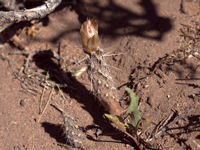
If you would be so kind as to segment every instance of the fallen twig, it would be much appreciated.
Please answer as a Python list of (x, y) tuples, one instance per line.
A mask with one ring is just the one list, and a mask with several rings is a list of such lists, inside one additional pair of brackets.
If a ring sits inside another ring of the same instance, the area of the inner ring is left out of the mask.
[(34, 148), (34, 134), (32, 130), (32, 135), (33, 137), (31, 150), (35, 149)]
[(166, 125), (174, 114), (175, 113), (174, 110), (171, 114), (159, 123), (154, 130), (152, 135), (150, 136), (155, 136), (160, 130), (161, 129)]
[(160, 134), (167, 130), (168, 128), (176, 123), (181, 119), (187, 114), (194, 108), (195, 104), (187, 110), (176, 118), (176, 119), (164, 127), (159, 130), (159, 132), (154, 136), (156, 137)]
[(64, 95), (58, 84), (56, 84), (57, 87), (62, 96), (64, 100), (68, 103), (67, 100)]
[(39, 122), (47, 107), (49, 103), (53, 93), (54, 89), (55, 88), (52, 88), (49, 98), (42, 112), (39, 116), (38, 122)]
[(44, 17), (49, 14), (53, 11), (54, 11), (57, 6), (63, 1), (61, 0), (48, 0), (44, 2), (46, 3), (42, 5), (35, 8), (22, 10), (16, 11), (11, 11), (7, 12), (3, 11), (0, 11), (0, 26), (4, 25), (6, 23), (16, 22), (25, 21), (29, 21), (33, 19), (39, 19)]
[(12, 71), (14, 76), (21, 82), (27, 86), (32, 88), (32, 90), (34, 90), (38, 92), (39, 93), (40, 93), (37, 89), (33, 87), (23, 80), (16, 74), (11, 66), (9, 59), (8, 62), (11, 70)]
[(39, 110), (40, 115), (42, 110), (42, 106), (43, 98), (44, 94), (47, 82), (47, 80), (49, 77), (49, 73), (47, 72), (45, 80), (45, 84), (43, 90), (41, 97), (40, 105)]
[[(36, 94), (34, 94), (31, 90), (33, 89), (28, 89), (23, 86), (23, 84), (20, 84), (23, 89), (33, 95), (36, 96)], [(36, 92), (38, 92), (37, 90)], [(39, 94), (41, 94), (40, 92)], [(24, 91), (23, 90), (23, 92), (24, 92)]]
[[(155, 138), (157, 138), (157, 136), (169, 129), (169, 127), (173, 125), (179, 121), (181, 119), (187, 114), (194, 108), (195, 104), (192, 106), (180, 115), (173, 121), (165, 126), (162, 126), (155, 135), (156, 136), (154, 136), (151, 138), (147, 140), (146, 141), (146, 142), (150, 142), (151, 141)], [(167, 121), (170, 119), (165, 120)]]

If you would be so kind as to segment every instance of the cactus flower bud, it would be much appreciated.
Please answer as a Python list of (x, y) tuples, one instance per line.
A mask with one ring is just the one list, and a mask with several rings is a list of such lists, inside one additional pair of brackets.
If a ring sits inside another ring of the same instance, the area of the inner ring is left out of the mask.
[(82, 43), (83, 48), (86, 53), (91, 54), (95, 53), (98, 48), (99, 48), (99, 44), (98, 29), (98, 25), (94, 20), (94, 19), (89, 20), (89, 19), (83, 23), (80, 30)]

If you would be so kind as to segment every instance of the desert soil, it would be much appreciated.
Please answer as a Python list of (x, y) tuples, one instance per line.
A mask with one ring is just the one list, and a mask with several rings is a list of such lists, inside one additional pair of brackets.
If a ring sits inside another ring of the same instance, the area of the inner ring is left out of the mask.
[[(122, 97), (121, 102), (123, 109), (126, 109), (128, 99), (123, 86), (129, 87), (136, 93), (139, 104), (139, 110), (143, 119), (149, 116), (154, 117), (148, 131), (150, 131), (167, 117), (174, 111), (176, 112), (171, 121), (195, 104), (194, 108), (185, 116), (151, 142), (153, 146), (159, 149), (171, 150), (174, 149), (178, 150), (189, 149), (195, 150), (200, 148), (200, 127), (199, 90), (200, 84), (198, 75), (200, 71), (198, 67), (199, 63), (198, 54), (198, 50), (182, 63), (172, 60), (179, 56), (175, 56), (169, 60), (165, 59), (161, 59), (177, 50), (180, 46), (183, 39), (180, 29), (189, 26), (193, 26), (192, 21), (200, 22), (199, 18), (200, 6), (198, 1), (184, 1), (183, 7), (185, 14), (180, 11), (181, 0), (167, 0), (169, 1), (154, 0), (85, 0), (85, 4), (72, 5), (68, 2), (64, 2), (51, 14), (41, 21), (43, 24), (39, 26), (39, 32), (32, 38), (23, 31), (21, 31), (20, 40), (27, 45), (32, 52), (50, 49), (57, 53), (60, 42), (61, 44), (62, 57), (66, 59), (71, 59), (77, 61), (84, 59), (85, 55), (81, 47), (79, 30), (82, 23), (88, 18), (94, 18), (99, 26), (99, 33), (101, 36), (101, 47), (108, 56), (106, 58), (107, 63), (110, 67), (111, 74)], [(19, 69), (24, 63), (27, 56), (10, 54), (10, 53), (21, 51), (7, 39), (0, 48), (2, 56), (0, 62), (1, 69), (0, 76), (0, 150), (25, 150), (29, 149), (42, 150), (61, 150), (66, 149), (65, 145), (66, 141), (61, 131), (61, 126), (63, 119), (60, 112), (50, 105), (55, 103), (75, 118), (77, 125), (83, 128), (88, 129), (83, 140), (86, 150), (129, 150), (136, 149), (134, 142), (119, 131), (113, 128), (104, 116), (105, 110), (94, 97), (90, 90), (91, 86), (86, 73), (74, 78), (70, 77), (70, 73), (62, 72), (70, 82), (66, 81), (67, 87), (61, 89), (66, 99), (63, 99), (62, 92), (53, 92), (52, 96), (39, 122), (39, 110), (43, 87), (38, 85), (37, 89), (40, 93), (31, 90), (14, 76), (13, 71), (24, 81), (29, 81), (29, 85), (34, 86), (35, 78), (28, 77)], [(52, 60), (50, 64), (46, 64), (46, 58), (40, 58), (36, 61), (32, 60), (29, 64), (28, 69), (42, 70), (44, 78), (48, 70), (50, 73), (50, 77), (49, 81), (60, 83), (59, 77), (51, 75), (51, 69), (57, 69), (56, 60)], [(51, 92), (51, 88), (47, 88), (44, 93), (42, 108), (44, 108), (47, 102)], [(79, 65), (68, 65), (65, 67), (73, 72), (84, 67), (84, 62)], [(95, 135), (97, 129), (103, 133), (97, 137)], [(19, 28), (26, 26), (32, 26), (29, 24), (22, 24)]]

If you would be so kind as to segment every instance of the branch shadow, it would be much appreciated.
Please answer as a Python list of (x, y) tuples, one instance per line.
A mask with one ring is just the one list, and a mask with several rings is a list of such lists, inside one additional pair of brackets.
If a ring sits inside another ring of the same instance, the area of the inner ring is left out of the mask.
[[(179, 78), (175, 79), (175, 83), (181, 85), (187, 85), (189, 87), (193, 87), (191, 88), (196, 89), (200, 88), (198, 81), (200, 80), (200, 78), (198, 78), (199, 74), (196, 68), (197, 68), (195, 63), (192, 63), (182, 66), (178, 64), (170, 65), (168, 65), (168, 66), (164, 68), (167, 73), (171, 72), (175, 73), (178, 77)], [(186, 74), (187, 72), (187, 76)]]
[[(196, 62), (187, 62), (187, 57), (186, 57), (183, 59), (173, 59), (173, 61), (171, 62), (167, 62), (169, 61), (168, 58), (169, 55), (167, 55), (165, 56), (160, 58), (156, 61), (155, 62), (152, 66), (153, 67), (147, 68), (152, 72), (153, 72), (157, 69), (159, 69), (165, 73), (167, 76), (171, 72), (177, 75), (179, 77), (175, 80), (178, 81), (180, 81), (176, 83), (178, 84), (182, 84), (184, 85), (186, 83), (180, 83), (181, 80), (182, 81), (188, 81), (199, 80), (198, 75), (199, 74), (197, 68), (198, 70), (199, 66)], [(197, 87), (191, 84), (187, 84), (190, 86), (193, 86), (194, 88), (198, 88)]]
[[(113, 40), (119, 37), (132, 35), (138, 37), (153, 39), (158, 41), (162, 41), (164, 35), (171, 30), (173, 26), (170, 18), (164, 17), (158, 15), (158, 11), (155, 4), (151, 0), (145, 1), (147, 0), (141, 0), (137, 3), (133, 1), (130, 5), (141, 7), (142, 13), (138, 13), (131, 10), (127, 8), (123, 8), (121, 5), (116, 3), (115, 0), (108, 0), (106, 5), (102, 5), (98, 0), (93, 1), (89, 3), (85, 3), (81, 0), (77, 0), (75, 5), (73, 0), (68, 1), (64, 1), (56, 8), (54, 12), (60, 11), (64, 9), (70, 9), (71, 11), (75, 11), (78, 16), (78, 19), (81, 25), (87, 18), (96, 18), (97, 22), (99, 22), (99, 32), (105, 36)], [(73, 28), (73, 27), (60, 33), (58, 33), (52, 38), (50, 42), (57, 43), (61, 39), (67, 34), (75, 32), (79, 32), (79, 29)], [(44, 1), (33, 2), (27, 1), (24, 5), (25, 8), (31, 8), (42, 5)], [(48, 26), (49, 22), (48, 16), (41, 19), (44, 26)], [(6, 39), (4, 35), (1, 35), (6, 41), (15, 34), (13, 29), (9, 28), (13, 31), (12, 35), (9, 35)], [(40, 41), (42, 38), (36, 38), (35, 41)], [(22, 22), (22, 27), (25, 26)], [(73, 24), (70, 25), (73, 26)]]
[[(144, 13), (140, 14), (131, 10), (127, 8), (124, 8), (118, 4), (113, 0), (108, 0), (106, 5), (100, 5), (102, 4), (98, 1), (91, 1), (93, 2), (88, 4), (86, 3), (84, 4), (79, 0), (77, 5), (71, 5), (71, 11), (76, 10), (75, 11), (78, 15), (79, 22), (82, 24), (87, 18), (94, 18), (100, 22), (99, 27), (100, 25), (99, 32), (100, 34), (101, 32), (105, 36), (109, 37), (113, 39), (123, 36), (127, 36), (130, 35), (153, 39), (156, 40), (161, 41), (165, 33), (167, 33), (172, 27), (172, 23), (170, 19), (170, 18), (163, 17), (158, 15), (158, 12), (156, 7), (152, 0), (142, 0), (139, 2), (134, 4), (134, 2), (133, 1), (131, 5), (136, 5), (140, 6)], [(67, 31), (58, 35), (53, 38), (52, 42), (56, 42), (66, 34), (74, 31)], [(157, 34), (152, 35), (148, 34), (148, 32), (154, 32)], [(102, 23), (105, 26), (101, 26)], [(69, 8), (69, 5), (65, 5), (68, 6)], [(63, 8), (64, 4), (62, 7)]]
[(177, 64), (169, 65), (168, 65), (163, 69), (167, 72), (172, 72), (176, 74), (177, 74), (177, 75), (179, 79), (179, 80), (184, 79), (186, 79), (184, 75), (184, 71), (186, 70), (190, 70), (188, 71), (191, 72), (190, 77), (192, 81), (192, 77), (194, 80), (195, 78), (196, 71), (195, 73), (194, 71), (196, 67), (196, 64), (193, 63), (181, 65), (182, 64), (175, 63)]

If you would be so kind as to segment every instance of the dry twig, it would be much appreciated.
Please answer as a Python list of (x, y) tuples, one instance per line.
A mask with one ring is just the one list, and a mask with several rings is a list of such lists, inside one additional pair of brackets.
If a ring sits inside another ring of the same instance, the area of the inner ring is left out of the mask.
[(7, 12), (3, 11), (0, 11), (0, 26), (4, 25), (6, 23), (16, 22), (25, 21), (29, 21), (33, 19), (39, 19), (44, 17), (49, 14), (53, 11), (54, 11), (57, 6), (63, 1), (61, 0), (48, 0), (44, 2), (46, 3), (40, 6), (35, 8), (22, 10), (16, 11), (11, 11)]
[(42, 112), (39, 116), (38, 122), (39, 122), (47, 107), (52, 96), (54, 89), (55, 88), (52, 88), (49, 98)]
[(146, 141), (146, 142), (150, 142), (151, 141), (155, 138), (158, 138), (156, 137), (167, 130), (169, 130), (169, 127), (172, 126), (185, 116), (187, 114), (194, 108), (195, 104), (192, 106), (176, 118), (175, 120), (168, 124), (166, 123), (168, 123), (169, 119), (170, 117), (171, 119), (172, 114), (168, 117), (169, 118), (165, 120), (164, 124), (166, 124), (168, 125), (162, 125), (156, 134), (151, 138), (147, 140)]
[[(66, 98), (65, 98), (64, 94), (60, 88), (58, 84), (56, 84), (57, 87), (62, 96), (64, 100), (68, 103)], [(71, 103), (71, 102), (70, 101), (70, 103)]]
[(31, 87), (31, 90), (33, 90), (39, 93), (40, 93), (37, 89), (33, 87), (23, 80), (16, 74), (11, 66), (10, 61), (8, 61), (10, 68), (13, 73), (13, 74), (18, 80), (24, 84), (29, 87)]
[(49, 77), (49, 73), (47, 72), (45, 80), (45, 84), (43, 90), (41, 97), (41, 100), (39, 110), (40, 115), (42, 111), (42, 106), (43, 98), (46, 86), (47, 82), (47, 80)]
[(34, 134), (32, 129), (32, 137), (33, 137), (31, 150), (35, 149), (34, 148)]

